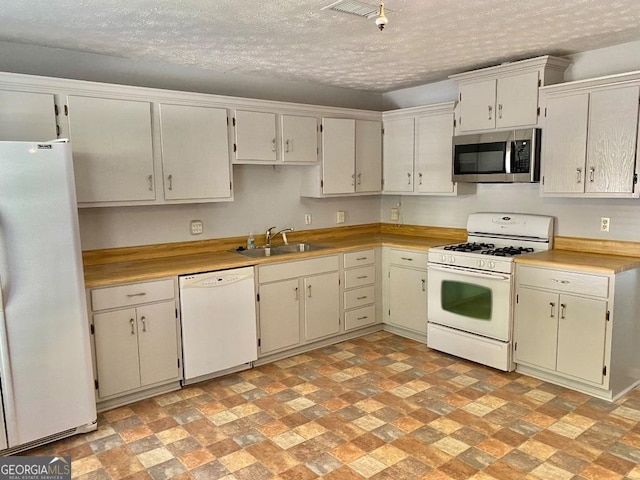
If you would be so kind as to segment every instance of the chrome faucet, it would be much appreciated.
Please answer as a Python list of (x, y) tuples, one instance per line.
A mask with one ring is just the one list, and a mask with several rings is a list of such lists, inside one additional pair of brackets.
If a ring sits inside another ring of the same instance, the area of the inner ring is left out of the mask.
[(269, 228), (268, 228), (265, 234), (265, 246), (269, 248), (270, 246), (271, 248), (272, 232), (276, 227), (274, 226)]
[(271, 241), (278, 235), (282, 235), (284, 245), (288, 245), (288, 241), (286, 236), (286, 232), (293, 232), (294, 228), (292, 227), (283, 229), (274, 234), (271, 232), (277, 227), (270, 227), (265, 233), (265, 247), (271, 247)]

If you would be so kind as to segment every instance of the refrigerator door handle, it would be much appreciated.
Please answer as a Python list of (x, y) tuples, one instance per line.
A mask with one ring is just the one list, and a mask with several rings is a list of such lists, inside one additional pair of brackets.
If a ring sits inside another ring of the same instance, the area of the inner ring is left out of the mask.
[[(0, 404), (0, 451), (14, 445), (9, 443), (9, 432), (16, 432), (17, 426), (15, 423), (15, 408), (12, 381), (11, 364), (9, 357), (8, 343), (2, 286), (2, 277), (0, 277), (0, 364), (2, 397), (2, 404)], [(12, 423), (7, 425), (7, 419), (14, 419)]]

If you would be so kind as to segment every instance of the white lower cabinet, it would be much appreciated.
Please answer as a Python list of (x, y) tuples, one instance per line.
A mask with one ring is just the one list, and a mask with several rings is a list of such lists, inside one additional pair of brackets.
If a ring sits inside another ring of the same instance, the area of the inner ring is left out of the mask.
[(635, 352), (640, 333), (633, 325), (638, 322), (637, 299), (627, 297), (631, 291), (638, 288), (637, 273), (632, 270), (615, 275), (611, 275), (518, 265), (516, 272), (517, 288), (514, 327), (514, 357), (518, 371), (607, 399), (617, 398), (640, 381), (640, 359)]
[(426, 341), (427, 329), (427, 253), (408, 250), (389, 249), (387, 253), (386, 292), (385, 318), (384, 323), (388, 325), (388, 329), (395, 333), (422, 341)]
[(159, 391), (178, 388), (181, 377), (179, 327), (177, 321), (177, 309), (174, 278), (155, 281), (93, 289), (88, 293), (90, 299), (95, 366), (97, 397), (98, 403), (104, 402), (107, 407), (144, 397), (144, 391), (151, 388), (155, 394)]
[(259, 356), (278, 352), (340, 333), (339, 292), (339, 264), (337, 255), (258, 266), (259, 291)]

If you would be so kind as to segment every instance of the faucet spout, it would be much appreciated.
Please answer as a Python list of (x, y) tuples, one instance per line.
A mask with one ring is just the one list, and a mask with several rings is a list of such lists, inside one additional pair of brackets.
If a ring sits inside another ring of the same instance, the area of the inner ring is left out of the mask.
[(273, 236), (272, 232), (276, 227), (274, 226), (269, 228), (268, 228), (265, 233), (265, 246), (267, 247), (271, 247), (271, 241), (274, 235)]
[(284, 245), (288, 245), (288, 241), (286, 236), (286, 232), (293, 232), (295, 228), (291, 227), (290, 228), (286, 228), (279, 231), (274, 235), (272, 236), (275, 237), (280, 234), (282, 234), (281, 235), (283, 239)]

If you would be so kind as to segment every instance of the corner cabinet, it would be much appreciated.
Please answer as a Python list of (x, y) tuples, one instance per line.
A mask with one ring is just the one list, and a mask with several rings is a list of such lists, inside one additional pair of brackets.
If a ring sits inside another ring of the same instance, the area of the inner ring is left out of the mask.
[(427, 252), (423, 252), (393, 248), (385, 248), (384, 261), (386, 268), (386, 275), (383, 276), (385, 293), (384, 312), (385, 330), (426, 343), (427, 331)]
[(380, 193), (382, 186), (382, 121), (363, 118), (325, 118), (321, 122), (321, 164), (305, 170), (302, 175), (301, 197), (317, 197), (374, 194)]
[(568, 83), (542, 89), (545, 106), (544, 112), (543, 153), (541, 193), (548, 196), (614, 197), (640, 197), (637, 184), (638, 172), (637, 154), (638, 146), (640, 87), (640, 76), (636, 73)]
[(410, 108), (383, 113), (384, 132), (383, 193), (389, 194), (440, 195), (454, 195), (475, 192), (475, 185), (452, 183), (452, 140), (454, 129), (453, 102), (422, 107)]
[(564, 71), (570, 63), (567, 59), (544, 56), (450, 76), (459, 86), (459, 92), (456, 119), (458, 134), (472, 132), (525, 127), (537, 125), (540, 112), (538, 90), (540, 86), (563, 82)]
[(640, 332), (633, 326), (638, 323), (638, 300), (635, 293), (639, 287), (637, 270), (631, 270), (617, 274), (522, 265), (518, 264), (516, 270), (516, 301), (514, 327), (514, 359), (520, 372), (612, 401), (640, 383), (640, 358), (637, 354), (637, 344), (640, 339)]
[(96, 395), (99, 409), (105, 409), (124, 404), (159, 393), (180, 388), (180, 381), (182, 377), (180, 340), (176, 296), (176, 279), (169, 278), (155, 281), (91, 289), (88, 293), (96, 383)]

